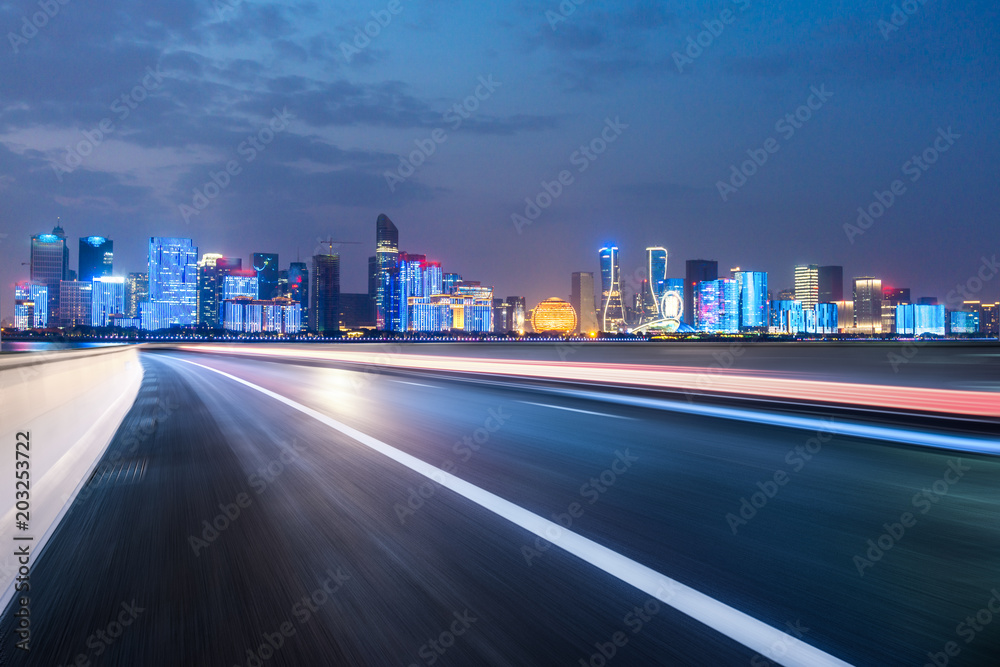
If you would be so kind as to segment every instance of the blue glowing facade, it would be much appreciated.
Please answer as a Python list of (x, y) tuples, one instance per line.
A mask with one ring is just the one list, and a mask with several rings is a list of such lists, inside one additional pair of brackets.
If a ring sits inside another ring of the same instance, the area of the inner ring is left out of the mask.
[(290, 298), (277, 298), (273, 300), (258, 300), (247, 297), (223, 300), (222, 309), (223, 328), (233, 333), (273, 333), (287, 335), (299, 333), (302, 326), (302, 308), (299, 302)]
[(94, 278), (111, 276), (113, 271), (113, 260), (114, 256), (112, 240), (101, 236), (90, 236), (79, 239), (78, 269), (78, 280), (91, 283)]
[(739, 313), (740, 319), (739, 326), (741, 330), (765, 330), (768, 326), (768, 316), (769, 312), (768, 297), (768, 276), (766, 272), (748, 271), (736, 271), (734, 275), (739, 291)]
[(724, 278), (697, 282), (695, 290), (695, 328), (699, 331), (709, 333), (737, 333), (739, 329), (739, 286), (737, 280)]
[(895, 325), (897, 334), (917, 336), (928, 335), (945, 336), (945, 305), (900, 304), (896, 306), (896, 314)]
[(646, 288), (650, 292), (642, 298), (645, 303), (651, 304), (652, 312), (646, 314), (653, 317), (659, 316), (659, 307), (667, 290), (667, 278), (668, 252), (666, 248), (660, 247), (648, 247), (646, 251), (646, 257), (648, 280)]
[(954, 311), (950, 313), (950, 332), (953, 334), (974, 334), (979, 332), (980, 320), (978, 312)]
[(91, 302), (91, 325), (95, 327), (106, 327), (111, 325), (113, 316), (124, 317), (126, 306), (126, 290), (125, 279), (121, 277), (100, 276), (92, 279)]
[(148, 264), (149, 268), (149, 302), (140, 304), (140, 319), (145, 330), (156, 330), (179, 326), (194, 326), (197, 322), (198, 292), (198, 249), (189, 238), (151, 237), (149, 244)]
[(805, 332), (805, 318), (802, 302), (795, 300), (772, 300), (770, 307), (770, 317), (769, 328), (773, 333), (796, 334)]
[(839, 330), (838, 325), (839, 312), (837, 303), (819, 303), (815, 306), (816, 320), (816, 329), (815, 333), (822, 335), (837, 334)]
[(14, 306), (15, 306), (14, 321), (15, 328), (21, 330), (43, 328), (47, 327), (49, 314), (48, 305), (48, 289), (47, 285), (28, 282), (20, 282), (15, 285)]

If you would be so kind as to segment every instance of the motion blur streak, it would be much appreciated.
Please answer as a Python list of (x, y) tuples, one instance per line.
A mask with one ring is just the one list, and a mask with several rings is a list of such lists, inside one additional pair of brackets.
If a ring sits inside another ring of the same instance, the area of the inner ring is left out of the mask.
[(419, 355), (392, 355), (339, 350), (307, 351), (265, 347), (233, 347), (213, 345), (180, 346), (182, 350), (354, 363), (411, 369), (500, 375), (664, 388), (696, 392), (722, 393), (796, 400), (807, 398), (812, 401), (958, 415), (993, 417), (1000, 415), (1000, 396), (986, 392), (809, 380), (748, 374), (744, 371), (732, 371), (715, 368), (684, 368), (664, 366), (563, 362), (557, 363), (521, 360), (491, 360), (456, 357), (447, 358)]
[(578, 534), (565, 529), (554, 523), (368, 435), (281, 395), (225, 372), (187, 360), (183, 361), (216, 373), (270, 397), (315, 419), (443, 486), (629, 584), (750, 648), (761, 653), (769, 652), (778, 642), (787, 648), (781, 662), (788, 666), (843, 666), (849, 664), (720, 602)]

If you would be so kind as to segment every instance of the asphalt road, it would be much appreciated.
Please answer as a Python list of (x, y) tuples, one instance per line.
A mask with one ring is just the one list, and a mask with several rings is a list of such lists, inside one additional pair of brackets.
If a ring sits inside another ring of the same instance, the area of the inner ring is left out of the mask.
[(1000, 531), (996, 458), (836, 434), (839, 416), (802, 429), (627, 405), (612, 393), (586, 399), (535, 387), (386, 372), (374, 373), (208, 355), (144, 353), (146, 377), (139, 397), (97, 470), (32, 570), (32, 652), (13, 650), (12, 608), (1, 619), (3, 665), (581, 665), (767, 665), (787, 650), (780, 642), (762, 654), (646, 594), (604, 571), (286, 403), (185, 360), (218, 368), (324, 415), (540, 516), (570, 524), (572, 531), (851, 665), (996, 665), (1000, 645), (1000, 587)]

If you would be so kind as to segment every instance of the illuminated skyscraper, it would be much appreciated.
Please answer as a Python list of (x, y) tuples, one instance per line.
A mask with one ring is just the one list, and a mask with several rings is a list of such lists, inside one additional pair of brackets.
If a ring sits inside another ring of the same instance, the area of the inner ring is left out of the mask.
[(626, 325), (623, 299), (621, 291), (621, 280), (619, 258), (619, 249), (615, 246), (601, 248), (599, 254), (601, 269), (602, 285), (601, 330), (607, 332), (616, 332), (624, 330)]
[(216, 253), (206, 253), (198, 263), (198, 314), (197, 323), (202, 326), (213, 328), (217, 328), (220, 309), (218, 282), (219, 284), (217, 261), (224, 256)]
[(683, 321), (696, 328), (695, 294), (697, 290), (697, 283), (704, 281), (713, 281), (718, 279), (718, 261), (704, 260), (687, 260), (686, 266)]
[[(392, 330), (394, 326), (399, 327), (399, 322), (393, 322), (389, 313), (388, 294), (392, 289), (390, 272), (396, 267), (399, 253), (399, 237), (398, 230), (391, 220), (384, 214), (380, 214), (376, 222), (376, 251), (377, 279), (375, 299), (376, 315), (376, 329), (381, 330)], [(404, 309), (407, 302), (403, 301)], [(399, 304), (397, 300), (397, 313)]]
[(126, 281), (126, 312), (125, 314), (127, 318), (135, 318), (139, 317), (139, 304), (149, 300), (149, 286), (148, 273), (141, 272), (134, 272), (128, 274)]
[(510, 306), (503, 299), (494, 297), (493, 302), (493, 332), (499, 334), (504, 334), (510, 331)]
[[(306, 262), (292, 262), (288, 270), (288, 296), (298, 302), (301, 306), (301, 323), (303, 329), (308, 329), (309, 323), (309, 272)], [(369, 319), (374, 319), (374, 301), (370, 299), (369, 308), (371, 312)]]
[(854, 279), (854, 288), (853, 292), (855, 327), (858, 333), (867, 334), (877, 334), (882, 332), (882, 289), (881, 280), (871, 277), (859, 277)]
[(452, 327), (472, 333), (490, 333), (493, 328), (492, 316), (493, 312), (492, 308), (493, 288), (485, 287), (473, 282), (464, 282), (456, 285), (454, 292), (451, 296), (452, 312)]
[(453, 292), (455, 286), (463, 281), (462, 275), (453, 272), (443, 273), (443, 293), (449, 294)]
[(113, 271), (113, 241), (102, 236), (91, 236), (79, 239), (78, 274), (78, 280), (85, 282), (90, 282), (96, 277), (111, 276)]
[(32, 235), (31, 240), (30, 273), (30, 281), (35, 284), (42, 284), (48, 288), (47, 321), (53, 326), (58, 325), (59, 321), (60, 282), (69, 278), (69, 253), (65, 234), (61, 226), (57, 225), (51, 234)]
[(945, 305), (920, 305), (906, 304), (897, 306), (895, 320), (898, 334), (918, 336), (926, 335), (945, 336)]
[(659, 314), (659, 306), (666, 291), (668, 252), (664, 247), (647, 247), (646, 252), (646, 266), (648, 274), (648, 294), (643, 294), (643, 304), (649, 304), (644, 314), (648, 318), (656, 318)]
[[(509, 296), (505, 300), (509, 306), (509, 311), (511, 322), (511, 330), (518, 334), (524, 334), (525, 330), (526, 308), (526, 301), (525, 297)], [(590, 302), (593, 303), (593, 297)]]
[(819, 300), (819, 266), (815, 264), (797, 265), (794, 270), (795, 286), (795, 300), (800, 302), (804, 309), (812, 309)]
[(256, 300), (259, 293), (259, 279), (256, 271), (249, 269), (245, 270), (230, 270), (222, 278), (222, 300), (230, 300), (243, 297)]
[(151, 237), (149, 245), (149, 302), (140, 305), (141, 327), (149, 331), (178, 326), (193, 326), (197, 323), (198, 287), (198, 249), (189, 238)]
[(116, 315), (123, 316), (125, 311), (125, 279), (121, 277), (101, 276), (92, 279), (91, 306), (91, 325), (95, 327), (109, 327), (111, 316)]
[(838, 307), (836, 303), (818, 303), (815, 308), (817, 326), (815, 333), (823, 335), (832, 334), (837, 334), (839, 329), (838, 312)]
[(796, 300), (772, 300), (770, 306), (770, 330), (774, 333), (796, 334), (805, 332), (805, 318), (802, 303)]
[(63, 327), (86, 326), (91, 326), (91, 315), (93, 284), (88, 282), (64, 280), (60, 282), (60, 313), (59, 326)]
[(340, 306), (339, 302), (340, 290), (340, 259), (338, 254), (327, 254), (313, 256), (310, 280), (310, 303), (309, 324), (310, 330), (325, 336), (336, 335), (339, 331)]
[(769, 311), (768, 300), (768, 284), (766, 272), (744, 271), (736, 271), (734, 277), (738, 283), (739, 295), (740, 329), (758, 329), (763, 330), (767, 328)]
[(735, 333), (739, 331), (739, 319), (740, 315), (739, 300), (739, 285), (735, 279), (724, 278), (711, 281), (702, 281), (697, 284), (695, 293), (696, 323), (696, 328), (700, 331), (711, 333)]
[(591, 334), (598, 332), (598, 326), (594, 295), (594, 274), (590, 272), (576, 272), (572, 274), (570, 303), (578, 316), (577, 333)]
[(258, 253), (252, 253), (251, 262), (251, 268), (256, 271), (258, 282), (258, 290), (257, 299), (262, 300), (270, 300), (280, 295), (278, 291), (279, 271), (279, 256), (275, 253)]
[(21, 330), (40, 328), (45, 328), (48, 324), (48, 286), (39, 284), (34, 284), (26, 281), (15, 284), (15, 313), (15, 328)]

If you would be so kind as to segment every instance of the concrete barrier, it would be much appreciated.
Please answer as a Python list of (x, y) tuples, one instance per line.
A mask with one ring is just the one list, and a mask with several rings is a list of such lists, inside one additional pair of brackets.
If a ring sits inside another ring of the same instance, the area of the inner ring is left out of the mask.
[[(90, 476), (138, 394), (143, 374), (135, 346), (112, 347), (5, 355), (0, 356), (0, 509), (0, 598), (0, 609), (4, 609), (15, 593), (15, 586), (21, 565), (15, 553), (20, 546), (29, 545), (32, 571), (44, 546), (78, 493)], [(30, 472), (28, 530), (20, 529), (16, 493), (25, 489), (17, 487), (15, 474), (26, 469)], [(31, 434), (27, 460), (15, 453), (19, 433)], [(16, 467), (17, 460), (29, 462), (27, 466)]]

